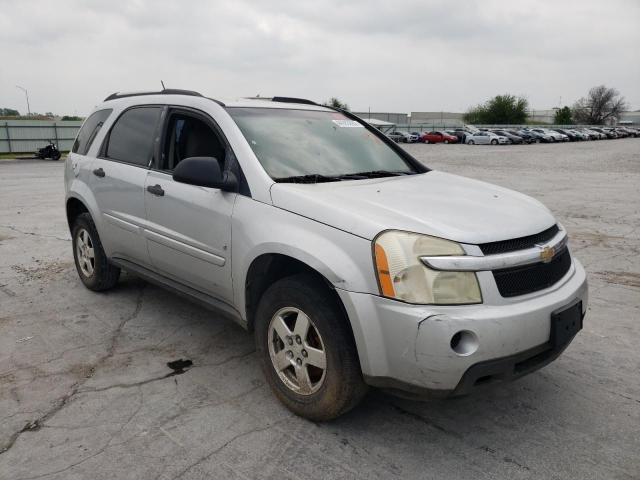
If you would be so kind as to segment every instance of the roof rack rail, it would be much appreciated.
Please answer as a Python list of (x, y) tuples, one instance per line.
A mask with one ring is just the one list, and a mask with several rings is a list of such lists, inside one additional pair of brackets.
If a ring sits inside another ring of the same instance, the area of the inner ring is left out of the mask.
[(165, 90), (150, 92), (128, 92), (119, 93), (121, 92), (116, 92), (110, 95), (104, 99), (104, 102), (117, 99), (137, 96), (152, 95), (178, 95), (197, 96), (202, 97), (203, 95), (198, 92), (189, 90), (173, 89), (163, 89)]
[(275, 102), (288, 103), (293, 103), (313, 105), (318, 105), (317, 103), (307, 99), (288, 97), (275, 96), (273, 97), (272, 97), (271, 101)]

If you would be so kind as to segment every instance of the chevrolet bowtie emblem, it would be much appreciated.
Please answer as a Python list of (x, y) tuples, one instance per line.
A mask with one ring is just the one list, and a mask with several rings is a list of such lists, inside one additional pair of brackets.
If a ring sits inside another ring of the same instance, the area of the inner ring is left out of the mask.
[(549, 246), (546, 246), (540, 250), (540, 258), (543, 263), (548, 263), (554, 258), (555, 254), (555, 250), (554, 248)]

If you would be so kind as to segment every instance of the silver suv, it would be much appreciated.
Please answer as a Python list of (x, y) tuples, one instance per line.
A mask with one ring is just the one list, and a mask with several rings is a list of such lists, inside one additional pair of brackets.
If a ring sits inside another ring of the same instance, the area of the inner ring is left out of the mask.
[(566, 231), (543, 205), (532, 198), (497, 186), (428, 169), (383, 134), (349, 112), (321, 106), (307, 100), (279, 97), (223, 103), (190, 91), (168, 90), (152, 93), (111, 95), (85, 120), (65, 166), (66, 208), (77, 272), (85, 286), (98, 292), (115, 286), (122, 268), (224, 313), (253, 333), (266, 377), (275, 394), (291, 411), (313, 420), (332, 419), (355, 406), (371, 385), (414, 397), (468, 394), (482, 384), (512, 379), (540, 368), (557, 357), (581, 328), (587, 305), (587, 285), (584, 268), (568, 251)]

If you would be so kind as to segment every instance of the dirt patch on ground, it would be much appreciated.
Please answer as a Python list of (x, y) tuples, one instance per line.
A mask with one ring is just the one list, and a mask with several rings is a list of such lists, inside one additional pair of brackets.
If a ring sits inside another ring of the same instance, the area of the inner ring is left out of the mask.
[(22, 275), (22, 278), (18, 282), (22, 284), (33, 281), (48, 280), (56, 277), (71, 267), (74, 263), (67, 261), (63, 261), (43, 262), (36, 260), (37, 265), (27, 267), (20, 265), (13, 265), (11, 268), (18, 273)]
[(595, 232), (577, 232), (571, 233), (570, 238), (571, 242), (581, 247), (594, 246), (611, 247), (611, 243), (625, 242), (625, 237), (608, 235), (603, 233)]
[(640, 273), (628, 272), (601, 271), (603, 272), (596, 272), (594, 273), (608, 283), (634, 287), (640, 288)]

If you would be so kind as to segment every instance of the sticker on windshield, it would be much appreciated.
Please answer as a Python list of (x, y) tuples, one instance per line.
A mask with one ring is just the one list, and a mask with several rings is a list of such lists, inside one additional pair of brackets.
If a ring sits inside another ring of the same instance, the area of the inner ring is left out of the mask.
[(342, 128), (365, 128), (361, 124), (355, 121), (346, 119), (342, 120), (335, 120), (334, 118), (333, 123)]

